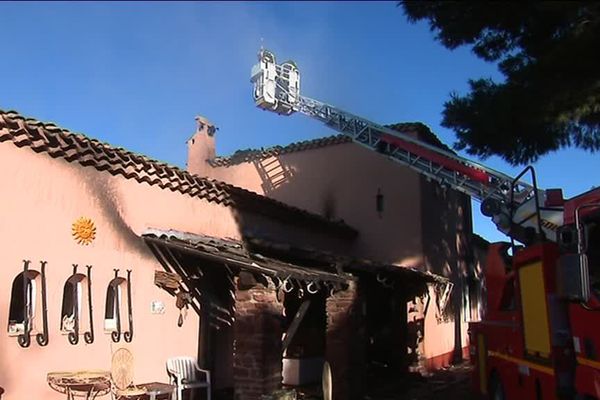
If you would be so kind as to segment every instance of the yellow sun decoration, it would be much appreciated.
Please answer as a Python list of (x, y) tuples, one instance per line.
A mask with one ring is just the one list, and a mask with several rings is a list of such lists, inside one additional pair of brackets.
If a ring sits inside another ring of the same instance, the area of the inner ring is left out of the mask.
[(88, 245), (95, 239), (96, 233), (96, 228), (92, 220), (85, 217), (81, 217), (72, 224), (72, 235), (75, 241), (79, 244), (84, 245)]

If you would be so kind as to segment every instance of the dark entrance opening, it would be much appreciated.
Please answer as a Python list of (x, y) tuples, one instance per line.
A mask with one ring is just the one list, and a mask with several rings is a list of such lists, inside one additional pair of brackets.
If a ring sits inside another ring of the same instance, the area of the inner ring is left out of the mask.
[[(293, 336), (283, 354), (283, 382), (285, 386), (302, 387), (320, 385), (321, 381), (323, 364), (325, 360), (326, 332), (326, 298), (323, 289), (315, 294), (301, 293), (297, 288), (284, 296), (284, 325), (288, 331), (298, 318), (303, 317), (294, 333)], [(302, 316), (302, 304), (308, 302), (308, 307)]]
[(364, 286), (366, 297), (366, 320), (367, 350), (366, 355), (368, 383), (369, 387), (377, 387), (379, 381), (392, 378), (407, 371), (407, 353), (406, 349), (407, 331), (406, 300), (399, 294), (400, 290), (396, 288), (386, 288), (372, 276), (364, 278), (361, 282)]

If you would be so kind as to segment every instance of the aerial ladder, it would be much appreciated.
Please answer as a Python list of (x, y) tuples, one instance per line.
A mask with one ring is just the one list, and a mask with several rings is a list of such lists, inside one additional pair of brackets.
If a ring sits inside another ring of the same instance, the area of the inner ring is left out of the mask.
[(258, 56), (258, 63), (252, 68), (251, 79), (255, 104), (260, 108), (283, 115), (289, 115), (298, 112), (321, 122), (338, 132), (351, 138), (355, 143), (382, 154), (394, 161), (414, 170), (428, 179), (468, 195), (480, 202), (482, 214), (491, 217), (498, 230), (524, 244), (540, 237), (553, 241), (557, 240), (557, 229), (563, 224), (562, 194), (559, 189), (543, 190), (537, 188), (533, 168), (523, 171), (532, 173), (532, 184), (527, 183), (520, 179), (524, 174), (519, 175), (517, 179), (424, 142), (407, 134), (373, 122), (320, 101), (300, 95), (300, 73), (294, 62), (288, 61), (278, 64), (272, 52), (262, 49)]
[[(560, 189), (538, 189), (533, 168), (529, 167), (514, 178), (441, 148), (426, 143), (410, 135), (376, 123), (300, 94), (300, 76), (297, 66), (291, 60), (278, 64), (273, 53), (261, 48), (257, 64), (252, 68), (253, 98), (258, 107), (283, 115), (290, 115), (297, 112), (318, 120), (361, 145), (417, 172), (429, 180), (467, 195), (480, 202), (482, 213), (491, 218), (498, 229), (511, 238), (511, 245), (502, 242), (489, 245), (485, 269), (487, 301), (485, 314), (481, 321), (471, 323), (469, 328), (474, 391), (489, 399), (600, 399), (600, 363), (597, 350), (600, 346), (600, 335), (597, 328), (600, 324), (600, 187), (564, 200)], [(531, 177), (531, 184), (522, 179), (528, 172)], [(515, 240), (524, 245), (515, 247)]]

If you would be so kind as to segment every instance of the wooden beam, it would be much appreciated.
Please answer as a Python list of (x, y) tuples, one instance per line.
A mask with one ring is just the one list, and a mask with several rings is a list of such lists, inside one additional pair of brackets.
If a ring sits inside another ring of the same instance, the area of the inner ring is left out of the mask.
[(311, 300), (307, 299), (307, 300), (303, 301), (298, 310), (293, 320), (285, 334), (283, 340), (282, 346), (284, 353), (287, 349), (298, 329), (300, 324), (309, 308)]

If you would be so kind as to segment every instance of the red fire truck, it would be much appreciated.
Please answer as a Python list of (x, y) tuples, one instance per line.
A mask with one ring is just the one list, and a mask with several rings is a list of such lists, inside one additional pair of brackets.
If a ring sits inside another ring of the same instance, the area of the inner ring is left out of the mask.
[(557, 199), (550, 207), (563, 203), (564, 223), (558, 229), (556, 242), (539, 239), (523, 247), (505, 243), (490, 245), (486, 264), (487, 312), (482, 321), (470, 325), (471, 358), (474, 365), (473, 387), (476, 392), (491, 399), (600, 399), (600, 187), (567, 200)]
[[(300, 95), (300, 75), (294, 62), (287, 61), (278, 65), (272, 52), (261, 50), (251, 75), (254, 101), (258, 107), (284, 115), (298, 112), (320, 121), (329, 127), (349, 137), (356, 143), (379, 153), (414, 170), (439, 184), (464, 193), (481, 202), (481, 210), (484, 215), (491, 217), (497, 228), (511, 238), (511, 243), (498, 243), (490, 246), (486, 266), (487, 311), (483, 321), (470, 324), (471, 359), (474, 364), (473, 389), (482, 396), (496, 400), (546, 399), (600, 399), (600, 187), (565, 201), (559, 189), (542, 190), (537, 187), (535, 172), (530, 166), (514, 178), (434, 146), (319, 101)], [(527, 183), (522, 177), (531, 175)]]

